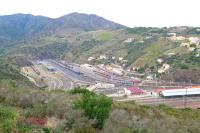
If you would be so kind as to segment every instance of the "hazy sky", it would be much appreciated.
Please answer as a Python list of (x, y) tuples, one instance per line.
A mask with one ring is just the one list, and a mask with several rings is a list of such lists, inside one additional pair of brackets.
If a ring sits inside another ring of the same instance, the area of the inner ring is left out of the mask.
[(200, 26), (200, 0), (0, 0), (0, 15), (4, 15), (18, 13), (28, 13), (36, 15), (41, 15), (50, 17), (54, 18), (62, 16), (72, 12), (78, 12), (92, 14), (96, 14), (110, 20), (132, 27), (139, 26), (152, 26), (156, 27), (169, 26)]

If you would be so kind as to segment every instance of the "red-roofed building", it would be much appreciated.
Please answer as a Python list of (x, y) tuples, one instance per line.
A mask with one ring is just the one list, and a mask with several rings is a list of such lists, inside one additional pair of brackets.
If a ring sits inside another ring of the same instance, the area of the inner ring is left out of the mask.
[(138, 95), (144, 93), (139, 87), (133, 86), (132, 87), (128, 87), (127, 90), (129, 90), (131, 93), (132, 94)]

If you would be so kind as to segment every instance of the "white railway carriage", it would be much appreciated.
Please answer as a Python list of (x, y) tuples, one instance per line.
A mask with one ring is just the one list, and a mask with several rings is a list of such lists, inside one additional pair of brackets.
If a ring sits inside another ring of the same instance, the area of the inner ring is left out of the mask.
[(160, 95), (164, 97), (174, 97), (187, 96), (191, 96), (200, 95), (200, 88), (186, 88), (182, 89), (176, 89), (168, 90), (164, 90), (160, 92)]

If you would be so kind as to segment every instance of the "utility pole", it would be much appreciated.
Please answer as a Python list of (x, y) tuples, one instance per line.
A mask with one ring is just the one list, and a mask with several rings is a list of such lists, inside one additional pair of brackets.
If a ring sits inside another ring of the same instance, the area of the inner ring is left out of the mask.
[(186, 87), (185, 99), (184, 104), (184, 108), (188, 107), (187, 106), (187, 93), (188, 87)]
[[(184, 108), (188, 107), (187, 106), (187, 99), (188, 87), (186, 87), (185, 99), (184, 104)], [(191, 84), (191, 79), (190, 81), (190, 86)]]

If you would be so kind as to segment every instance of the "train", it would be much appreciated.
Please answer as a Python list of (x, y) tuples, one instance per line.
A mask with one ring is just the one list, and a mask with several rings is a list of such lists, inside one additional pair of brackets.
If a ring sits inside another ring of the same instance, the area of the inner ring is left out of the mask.
[(66, 64), (61, 62), (58, 62), (58, 64), (62, 66), (66, 69), (71, 71), (78, 75), (84, 74), (82, 72), (72, 66)]
[(120, 79), (120, 77), (115, 77), (114, 75), (110, 75), (105, 73), (99, 72), (95, 70), (93, 70), (94, 73), (102, 77), (107, 79), (108, 81), (117, 83), (118, 84), (124, 84), (129, 85), (133, 85), (133, 81), (129, 79), (123, 80), (125, 79)]

